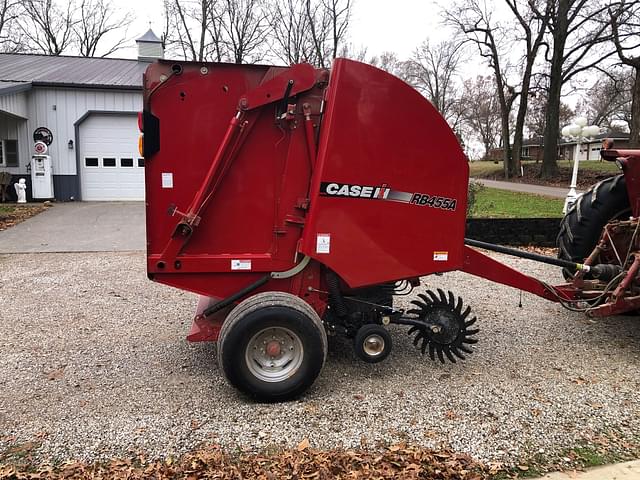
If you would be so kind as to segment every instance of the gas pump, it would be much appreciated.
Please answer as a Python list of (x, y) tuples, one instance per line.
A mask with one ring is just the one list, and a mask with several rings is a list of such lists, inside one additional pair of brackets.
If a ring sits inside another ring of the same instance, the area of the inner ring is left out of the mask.
[(48, 147), (44, 142), (37, 141), (34, 146), (34, 152), (31, 161), (32, 198), (37, 199), (49, 199), (54, 197), (51, 158), (47, 153)]

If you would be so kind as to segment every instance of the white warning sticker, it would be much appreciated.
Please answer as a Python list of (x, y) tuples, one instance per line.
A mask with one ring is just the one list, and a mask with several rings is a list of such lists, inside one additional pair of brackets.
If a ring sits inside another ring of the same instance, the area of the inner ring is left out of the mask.
[(433, 261), (447, 261), (448, 259), (448, 251), (434, 251), (433, 254)]
[(317, 234), (316, 253), (321, 254), (330, 254), (331, 235), (327, 233)]
[(173, 174), (168, 172), (163, 172), (161, 176), (162, 180), (162, 188), (173, 188)]
[(251, 260), (232, 259), (231, 262), (231, 270), (251, 270)]

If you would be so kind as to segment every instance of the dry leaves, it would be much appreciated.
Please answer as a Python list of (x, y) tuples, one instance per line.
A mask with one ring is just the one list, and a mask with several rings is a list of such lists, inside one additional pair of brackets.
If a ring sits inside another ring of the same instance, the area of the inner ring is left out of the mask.
[(146, 478), (161, 479), (178, 478), (187, 479), (212, 478), (224, 480), (229, 479), (255, 479), (262, 480), (285, 479), (393, 479), (480, 480), (498, 472), (498, 468), (484, 466), (473, 461), (469, 456), (454, 453), (446, 450), (437, 452), (404, 444), (392, 446), (382, 451), (352, 450), (315, 450), (310, 448), (308, 439), (304, 439), (295, 450), (286, 450), (274, 455), (250, 455), (234, 456), (224, 453), (215, 445), (177, 459), (172, 457), (160, 461), (146, 462), (143, 458), (124, 460), (120, 459), (102, 463), (88, 464), (77, 462), (69, 462), (58, 465), (20, 466), (0, 463), (0, 479), (70, 479), (75, 480), (101, 478), (136, 480)]
[(0, 231), (7, 229), (33, 216), (34, 216), (48, 208), (51, 204), (33, 204), (27, 205), (5, 204), (0, 204)]

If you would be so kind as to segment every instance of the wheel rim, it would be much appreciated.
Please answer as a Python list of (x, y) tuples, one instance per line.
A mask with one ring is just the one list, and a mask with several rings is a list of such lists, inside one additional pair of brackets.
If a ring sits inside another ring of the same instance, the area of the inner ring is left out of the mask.
[(258, 332), (249, 340), (245, 353), (245, 359), (248, 369), (254, 376), (263, 381), (272, 383), (284, 381), (292, 376), (299, 368), (303, 361), (304, 351), (302, 343), (297, 334), (284, 327), (269, 327)]
[(363, 349), (366, 354), (371, 357), (375, 357), (379, 356), (384, 352), (385, 346), (385, 342), (383, 337), (377, 334), (372, 334), (367, 336), (363, 342)]

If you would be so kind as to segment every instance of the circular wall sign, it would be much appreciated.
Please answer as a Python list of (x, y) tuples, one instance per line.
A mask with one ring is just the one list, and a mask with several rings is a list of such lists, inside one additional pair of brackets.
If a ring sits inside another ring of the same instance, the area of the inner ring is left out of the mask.
[(48, 148), (46, 144), (45, 143), (41, 141), (37, 141), (34, 145), (34, 152), (39, 155), (43, 155), (46, 154)]
[(48, 147), (53, 141), (53, 134), (48, 128), (44, 127), (39, 127), (34, 130), (33, 136), (34, 142), (39, 142), (37, 141), (44, 142)]

